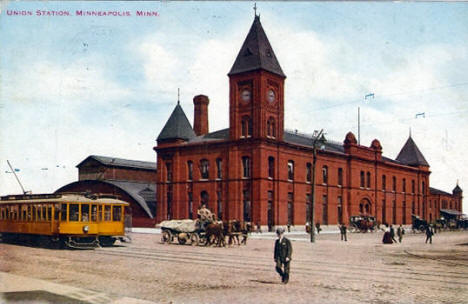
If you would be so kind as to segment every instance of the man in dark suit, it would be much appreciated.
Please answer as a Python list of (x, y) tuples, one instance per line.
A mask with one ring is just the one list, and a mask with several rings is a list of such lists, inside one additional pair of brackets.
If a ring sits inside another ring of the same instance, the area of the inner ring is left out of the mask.
[(276, 231), (278, 238), (275, 243), (274, 254), (274, 259), (276, 263), (276, 270), (282, 278), (282, 283), (287, 284), (289, 280), (289, 274), (290, 264), (292, 252), (292, 246), (290, 240), (284, 237), (284, 229), (280, 227)]

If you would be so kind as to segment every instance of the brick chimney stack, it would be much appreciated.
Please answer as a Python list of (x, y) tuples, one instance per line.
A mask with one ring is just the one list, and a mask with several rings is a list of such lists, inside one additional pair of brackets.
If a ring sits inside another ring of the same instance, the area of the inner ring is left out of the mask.
[(204, 95), (198, 95), (193, 98), (194, 106), (194, 131), (197, 136), (203, 135), (209, 133), (208, 120), (208, 110), (209, 98)]

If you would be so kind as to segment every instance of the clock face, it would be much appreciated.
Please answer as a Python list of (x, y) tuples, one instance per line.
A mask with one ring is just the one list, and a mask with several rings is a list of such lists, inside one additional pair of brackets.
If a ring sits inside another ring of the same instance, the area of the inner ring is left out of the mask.
[(241, 96), (242, 101), (246, 102), (250, 101), (251, 97), (251, 92), (248, 90), (246, 89), (242, 91)]
[(271, 103), (273, 103), (274, 102), (276, 98), (275, 93), (274, 91), (270, 89), (269, 91), (268, 89), (267, 96), (267, 100)]

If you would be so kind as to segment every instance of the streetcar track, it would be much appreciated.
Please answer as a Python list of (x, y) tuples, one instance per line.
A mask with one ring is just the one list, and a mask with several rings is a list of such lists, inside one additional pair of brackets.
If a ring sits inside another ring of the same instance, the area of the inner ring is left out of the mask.
[[(183, 256), (192, 260), (194, 255), (207, 257), (202, 260), (211, 259), (217, 257), (221, 258), (225, 260), (228, 257), (235, 258), (235, 261), (241, 260), (247, 260), (260, 261), (258, 260), (270, 261), (270, 258), (264, 257), (241, 256), (232, 254), (201, 252), (182, 251), (160, 250), (158, 249), (155, 253), (155, 250), (150, 248), (139, 248), (133, 247), (130, 251), (138, 254), (143, 251), (151, 254), (160, 253), (165, 253), (171, 255)], [(394, 272), (406, 274), (411, 272), (402, 271), (402, 268), (387, 268), (384, 270), (377, 270), (374, 268), (367, 266), (353, 265), (340, 263), (320, 262), (309, 260), (297, 259), (299, 260), (294, 260), (294, 264), (302, 264), (309, 265), (311, 264), (321, 266), (328, 265), (332, 267), (349, 268), (360, 271), (360, 273), (364, 270), (372, 272), (378, 271), (386, 273), (390, 270)], [(466, 272), (438, 271), (438, 276), (443, 276), (449, 278), (459, 278), (466, 279)], [(428, 276), (433, 276), (433, 272), (417, 272), (413, 271), (412, 274)], [(106, 249), (98, 249), (107, 251), (112, 250), (115, 252), (129, 252), (129, 251)], [(445, 273), (445, 275), (441, 275), (441, 273)]]
[[(102, 254), (107, 254), (115, 256), (123, 256), (131, 258), (141, 258), (151, 260), (186, 263), (190, 264), (201, 265), (201, 264), (232, 269), (235, 268), (242, 270), (253, 270), (267, 272), (271, 272), (272, 265), (261, 265), (261, 267), (256, 266), (259, 264), (247, 263), (237, 260), (223, 260), (221, 264), (219, 260), (194, 257), (193, 256), (189, 258), (182, 256), (167, 255), (154, 253), (147, 254), (138, 252), (131, 252), (104, 250), (100, 250), (95, 253)], [(442, 281), (438, 279), (431, 279), (435, 274), (423, 274), (411, 272), (393, 271), (373, 269), (374, 274), (377, 272), (384, 273), (385, 280), (381, 280), (379, 274), (374, 281), (386, 282), (388, 278), (402, 279), (401, 274), (406, 275), (403, 279), (416, 280), (421, 280), (427, 282), (431, 281), (439, 284), (442, 283), (462, 285), (468, 285), (468, 281), (467, 283), (457, 281), (447, 280)], [(321, 274), (337, 273), (348, 280), (359, 281), (361, 276), (366, 274), (362, 272), (335, 270), (337, 269), (325, 268), (321, 270), (315, 268), (305, 267), (301, 267), (298, 269), (294, 267), (294, 273), (297, 273), (310, 276), (312, 275)], [(446, 278), (453, 279), (464, 279), (467, 277), (457, 277), (453, 276)], [(427, 276), (430, 278), (418, 278), (413, 276)], [(347, 277), (350, 273), (354, 277)]]

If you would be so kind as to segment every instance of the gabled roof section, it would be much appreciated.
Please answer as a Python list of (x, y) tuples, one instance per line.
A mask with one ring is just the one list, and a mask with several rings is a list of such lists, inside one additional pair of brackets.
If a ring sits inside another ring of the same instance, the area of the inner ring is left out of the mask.
[(430, 193), (432, 195), (439, 195), (452, 196), (452, 194), (435, 188), (429, 187)]
[(177, 139), (188, 140), (196, 136), (190, 123), (182, 108), (179, 103), (178, 103), (172, 113), (159, 135), (157, 139), (158, 141), (161, 140)]
[(105, 166), (112, 167), (123, 167), (141, 169), (156, 170), (156, 163), (154, 162), (141, 161), (124, 159), (112, 157), (94, 155), (90, 155), (76, 166), (79, 168), (85, 164), (91, 161), (95, 161)]
[(396, 159), (398, 161), (402, 163), (403, 164), (413, 166), (425, 166), (429, 167), (429, 165), (413, 140), (410, 136), (398, 155)]
[(254, 21), (246, 38), (228, 75), (232, 75), (255, 70), (262, 69), (283, 77), (286, 77), (281, 68), (260, 22), (260, 17), (256, 15)]

